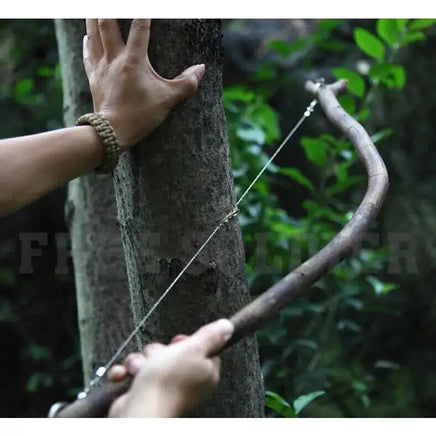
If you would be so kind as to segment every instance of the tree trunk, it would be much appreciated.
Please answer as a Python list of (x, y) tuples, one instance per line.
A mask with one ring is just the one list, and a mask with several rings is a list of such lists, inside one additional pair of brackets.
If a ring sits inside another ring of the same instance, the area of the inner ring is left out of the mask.
[[(222, 218), (234, 208), (235, 201), (224, 112), (222, 104), (222, 69), (221, 22), (217, 20), (153, 20), (150, 47), (151, 62), (160, 75), (171, 78), (192, 64), (206, 63), (206, 75), (196, 94), (173, 111), (163, 125), (137, 147), (122, 156), (115, 174), (115, 188), (121, 232), (124, 246), (134, 319), (137, 324)], [(140, 333), (140, 340), (143, 344), (153, 341), (167, 341), (177, 333), (190, 333), (202, 325), (222, 317), (228, 317), (250, 301), (245, 278), (243, 246), (239, 224), (235, 218), (222, 228), (148, 321)], [(263, 389), (256, 342), (252, 337), (223, 353), (222, 379), (217, 394), (197, 411), (196, 416), (223, 417), (263, 417)], [(125, 34), (129, 24), (126, 19), (121, 25)]]
[[(77, 297), (78, 311), (84, 379), (86, 385), (97, 367), (107, 362), (119, 345), (129, 334), (133, 327), (123, 250), (117, 220), (112, 176), (91, 173), (74, 180), (69, 184), (66, 208), (66, 218), (70, 231)], [(92, 101), (82, 59), (82, 39), (86, 32), (84, 20), (55, 20), (56, 33), (63, 81), (64, 105), (64, 121), (66, 126), (73, 126), (76, 120), (81, 114), (92, 111)], [(131, 344), (130, 350), (136, 349), (135, 344)]]

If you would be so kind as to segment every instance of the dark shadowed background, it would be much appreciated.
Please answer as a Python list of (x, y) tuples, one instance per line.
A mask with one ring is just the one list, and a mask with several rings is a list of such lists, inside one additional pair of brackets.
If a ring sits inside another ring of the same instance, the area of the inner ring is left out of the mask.
[[(267, 391), (266, 408), (271, 417), (297, 413), (306, 394), (313, 400), (301, 416), (324, 417), (336, 416), (407, 417), (436, 416), (436, 301), (433, 282), (436, 270), (436, 217), (435, 142), (436, 138), (435, 29), (431, 20), (230, 20), (224, 22), (224, 67), (225, 103), (236, 188), (242, 190), (303, 112), (310, 100), (302, 88), (306, 78), (349, 78), (350, 94), (341, 99), (347, 110), (364, 122), (386, 161), (390, 174), (391, 186), (385, 206), (361, 252), (315, 286), (307, 296), (285, 310), (280, 318), (258, 334)], [(64, 257), (70, 247), (64, 217), (65, 188), (0, 221), (0, 339), (1, 361), (0, 417), (44, 416), (53, 402), (70, 398), (81, 389), (82, 381), (72, 262)], [(362, 172), (353, 151), (316, 111), (258, 185), (239, 215), (246, 243), (247, 275), (251, 291), (255, 295), (324, 243), (346, 222), (363, 192)], [(0, 20), (0, 138), (24, 135), (62, 127), (62, 88), (53, 20)]]

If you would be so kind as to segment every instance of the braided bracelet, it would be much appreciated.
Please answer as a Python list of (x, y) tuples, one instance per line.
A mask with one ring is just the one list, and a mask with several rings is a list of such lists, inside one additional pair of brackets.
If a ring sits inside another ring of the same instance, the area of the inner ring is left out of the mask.
[(77, 126), (86, 125), (90, 125), (94, 127), (103, 145), (103, 160), (101, 166), (95, 169), (99, 173), (111, 173), (117, 165), (120, 153), (120, 148), (113, 128), (107, 119), (100, 113), (88, 113), (79, 117), (76, 123)]

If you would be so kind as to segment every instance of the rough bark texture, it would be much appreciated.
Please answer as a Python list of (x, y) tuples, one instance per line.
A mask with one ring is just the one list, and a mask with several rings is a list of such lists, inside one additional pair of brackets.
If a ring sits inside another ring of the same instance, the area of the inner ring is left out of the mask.
[[(115, 174), (115, 189), (135, 322), (139, 321), (223, 217), (234, 208), (235, 202), (222, 99), (222, 69), (221, 24), (219, 20), (154, 20), (152, 24), (150, 55), (152, 66), (164, 77), (172, 78), (192, 64), (205, 63), (207, 69), (205, 78), (196, 94), (173, 111), (165, 123), (142, 144), (123, 156)], [(146, 324), (140, 335), (140, 342), (166, 341), (177, 333), (190, 333), (200, 326), (223, 316), (227, 317), (249, 302), (244, 269), (244, 255), (240, 229), (237, 220), (233, 219), (219, 232)], [(196, 415), (215, 417), (254, 417), (263, 415), (263, 388), (255, 338), (250, 338), (223, 353), (222, 381), (215, 396), (199, 409)], [(122, 22), (124, 34), (129, 23)]]
[[(66, 206), (66, 219), (70, 230), (77, 296), (78, 312), (84, 377), (86, 385), (97, 367), (107, 362), (119, 345), (128, 335), (133, 327), (123, 250), (116, 218), (116, 210), (112, 176), (91, 174), (70, 181)], [(64, 103), (64, 121), (67, 126), (72, 126), (81, 114), (92, 111), (92, 101), (82, 59), (82, 37), (86, 33), (84, 20), (55, 20), (56, 31), (63, 81)]]

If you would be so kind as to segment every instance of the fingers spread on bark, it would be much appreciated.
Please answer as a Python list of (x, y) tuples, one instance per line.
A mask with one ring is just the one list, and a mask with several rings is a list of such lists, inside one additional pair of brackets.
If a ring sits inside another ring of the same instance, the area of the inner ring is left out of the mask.
[(150, 34), (151, 20), (147, 19), (134, 19), (131, 24), (130, 30), (127, 43), (127, 49), (132, 52), (141, 56), (146, 55), (148, 49)]
[(86, 19), (86, 25), (87, 37), (88, 43), (89, 57), (92, 62), (99, 60), (103, 55), (103, 48), (99, 30), (98, 25), (98, 19)]
[(121, 36), (121, 33), (117, 21), (113, 19), (98, 19), (98, 28), (100, 35), (105, 57), (110, 60), (116, 57), (125, 46)]

